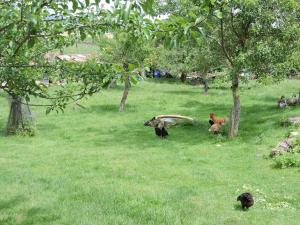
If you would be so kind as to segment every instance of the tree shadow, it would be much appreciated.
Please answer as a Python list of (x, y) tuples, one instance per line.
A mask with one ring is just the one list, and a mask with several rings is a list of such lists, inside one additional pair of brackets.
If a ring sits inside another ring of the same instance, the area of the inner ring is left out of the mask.
[[(178, 95), (189, 95), (202, 96), (206, 97), (205, 96), (203, 93), (203, 89), (201, 89), (199, 88), (196, 92), (195, 90), (197, 89), (185, 90), (169, 90), (163, 91), (164, 93)], [(208, 95), (212, 94), (213, 95), (215, 94), (213, 93), (209, 93)]]
[[(167, 128), (169, 135), (167, 138), (163, 139), (155, 135), (154, 128), (150, 127), (144, 126), (144, 121), (140, 121), (133, 123), (127, 123), (117, 128), (113, 128), (107, 129), (103, 132), (102, 128), (89, 130), (88, 129), (87, 134), (89, 132), (101, 134), (98, 139), (92, 140), (92, 144), (98, 146), (105, 146), (110, 147), (112, 142), (117, 145), (124, 146), (129, 145), (136, 148), (141, 148), (142, 150), (146, 150), (150, 147), (157, 147), (161, 148), (163, 145), (167, 144), (169, 148), (173, 146), (176, 147), (177, 143), (186, 144), (189, 146), (198, 145), (200, 139), (202, 143), (209, 143), (210, 141), (215, 139), (214, 135), (208, 133), (209, 126), (208, 122), (200, 122), (198, 121), (193, 124), (181, 124)], [(131, 141), (134, 139), (135, 141)]]
[(53, 221), (55, 221), (61, 218), (61, 217), (54, 213), (51, 213), (51, 210), (41, 208), (33, 207), (21, 214), (15, 216), (11, 216), (3, 220), (0, 220), (0, 225), (12, 225), (17, 224), (22, 225), (45, 224), (53, 224)]
[(26, 219), (20, 223), (21, 225), (34, 224), (47, 224), (57, 220), (61, 218), (60, 216), (54, 213), (49, 212), (49, 210), (48, 209), (33, 207), (26, 212)]
[(185, 84), (183, 83), (178, 79), (176, 78), (150, 78), (146, 80), (149, 82), (158, 84), (162, 83), (162, 84), (166, 83), (173, 84), (177, 83), (178, 84)]
[(54, 124), (56, 123), (39, 123), (36, 125), (38, 130), (42, 131), (45, 130), (55, 130), (61, 128), (58, 126)]
[(22, 196), (15, 196), (15, 197), (9, 200), (0, 201), (0, 211), (7, 209), (13, 208), (14, 207), (25, 200), (26, 199)]
[[(92, 105), (88, 107), (86, 109), (82, 109), (81, 108), (80, 113), (120, 113), (119, 110), (119, 105), (115, 104), (100, 104), (98, 105)], [(136, 112), (138, 107), (137, 105), (126, 104), (126, 112)]]

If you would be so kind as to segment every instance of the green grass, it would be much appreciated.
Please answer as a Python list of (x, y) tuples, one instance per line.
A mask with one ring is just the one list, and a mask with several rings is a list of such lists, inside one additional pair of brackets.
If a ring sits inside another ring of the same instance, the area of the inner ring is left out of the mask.
[[(273, 161), (265, 157), (276, 144), (287, 134), (289, 129), (280, 126), (280, 122), (289, 115), (300, 115), (300, 106), (280, 111), (276, 106), (276, 98), (283, 94), (287, 96), (298, 91), (300, 81), (286, 81), (278, 85), (263, 87), (250, 85), (250, 89), (244, 87), (241, 91), (242, 112), (239, 136), (232, 141), (223, 136), (215, 136), (208, 133), (208, 114), (213, 111), (220, 116), (227, 115), (231, 105), (230, 89), (209, 89), (209, 96), (204, 96), (199, 88), (175, 83), (150, 82), (141, 82), (130, 90), (126, 113), (118, 113), (118, 105), (122, 92), (120, 88), (108, 90), (82, 102), (87, 108), (72, 111), (71, 107), (63, 114), (51, 114), (46, 116), (43, 108), (34, 108), (38, 132), (35, 137), (8, 137), (0, 136), (0, 224), (43, 225), (53, 224), (62, 225), (111, 225), (190, 224), (267, 225), (300, 224), (300, 189), (299, 168), (285, 169), (275, 169)], [(165, 141), (155, 137), (153, 129), (143, 126), (143, 122), (157, 114), (170, 114), (180, 114), (197, 118), (200, 122), (193, 126), (181, 126), (169, 128), (170, 137)], [(238, 207), (236, 197), (243, 191), (250, 191), (254, 194), (256, 203), (251, 209), (245, 212)], [(0, 128), (4, 129), (8, 113), (7, 99), (0, 97)]]
[[(96, 42), (91, 39), (93, 38), (87, 38), (87, 39), (76, 44), (72, 46), (67, 47), (64, 49), (63, 54), (76, 54), (91, 55), (95, 56), (98, 55), (100, 50)], [(56, 51), (57, 55), (59, 52), (60, 51)]]

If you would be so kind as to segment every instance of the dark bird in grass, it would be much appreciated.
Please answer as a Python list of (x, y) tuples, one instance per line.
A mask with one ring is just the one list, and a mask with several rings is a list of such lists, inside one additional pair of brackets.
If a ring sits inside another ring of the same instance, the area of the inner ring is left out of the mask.
[(164, 128), (166, 127), (158, 128), (160, 127), (156, 127), (155, 130), (156, 135), (160, 137), (164, 138), (169, 135), (168, 134), (168, 133), (166, 129)]
[(285, 108), (287, 105), (286, 100), (284, 96), (280, 96), (282, 97), (278, 100), (278, 107), (281, 108)]
[(213, 120), (209, 120), (210, 127), (211, 126), (215, 123)]
[(253, 207), (254, 202), (253, 195), (252, 197), (251, 193), (242, 193), (239, 197), (238, 195), (237, 201), (240, 201), (241, 203), (241, 205), (243, 209), (247, 209), (251, 207), (252, 205)]
[(168, 133), (165, 127), (165, 125), (164, 121), (154, 117), (150, 120), (145, 122), (144, 125), (147, 126), (153, 127), (155, 131), (155, 133), (158, 137), (165, 138), (168, 136)]

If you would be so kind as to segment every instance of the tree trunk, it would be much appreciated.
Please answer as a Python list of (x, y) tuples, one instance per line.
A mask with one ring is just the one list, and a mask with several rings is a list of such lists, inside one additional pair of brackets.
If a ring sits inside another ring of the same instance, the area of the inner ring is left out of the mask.
[(240, 118), (240, 99), (238, 93), (238, 76), (236, 75), (234, 79), (233, 77), (232, 84), (232, 88), (233, 102), (233, 106), (231, 112), (230, 120), (229, 125), (229, 137), (232, 138), (237, 135), (239, 126)]
[(209, 89), (208, 85), (208, 81), (206, 75), (203, 79), (204, 89), (204, 95), (208, 95), (208, 87)]
[(19, 132), (30, 132), (30, 125), (31, 127), (33, 121), (31, 112), (28, 105), (25, 105), (20, 102), (22, 102), (22, 98), (17, 96), (10, 96), (10, 111), (8, 120), (6, 128), (6, 134), (9, 135), (14, 135), (18, 133)]
[(204, 73), (202, 78), (204, 87), (204, 95), (208, 95), (208, 87), (209, 89), (208, 84), (208, 79), (207, 75), (209, 66), (208, 67), (208, 63), (205, 63), (204, 66), (203, 74)]
[(185, 82), (187, 77), (186, 73), (184, 72), (182, 72), (180, 78), (181, 82)]
[(119, 112), (123, 112), (125, 110), (125, 106), (129, 90), (130, 84), (130, 78), (128, 74), (127, 75), (128, 69), (128, 64), (124, 63), (123, 65), (124, 71), (125, 69), (126, 75), (127, 77), (125, 78), (124, 85), (124, 89), (122, 98), (120, 104), (119, 108)]

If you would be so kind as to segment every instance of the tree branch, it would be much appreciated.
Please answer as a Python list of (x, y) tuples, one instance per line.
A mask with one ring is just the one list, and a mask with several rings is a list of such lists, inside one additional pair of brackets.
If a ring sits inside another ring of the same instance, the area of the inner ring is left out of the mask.
[(238, 31), (237, 33), (235, 26), (234, 28), (234, 21), (233, 20), (234, 16), (232, 12), (230, 13), (231, 15), (231, 24), (232, 30), (237, 37), (239, 37)]
[[(223, 16), (220, 20), (220, 31), (221, 39), (221, 43), (220, 43), (224, 54), (226, 58), (227, 58), (231, 65), (233, 65), (234, 64), (226, 49), (225, 45), (224, 34), (224, 23)], [(223, 12), (223, 9), (221, 7), (220, 12), (224, 13)]]
[(4, 30), (11, 26), (15, 24), (15, 22), (13, 22), (5, 26), (0, 28), (0, 33), (4, 31), (6, 31)]
[(56, 66), (50, 65), (24, 65), (18, 64), (20, 65), (13, 64), (1, 65), (0, 63), (0, 68), (53, 68)]

